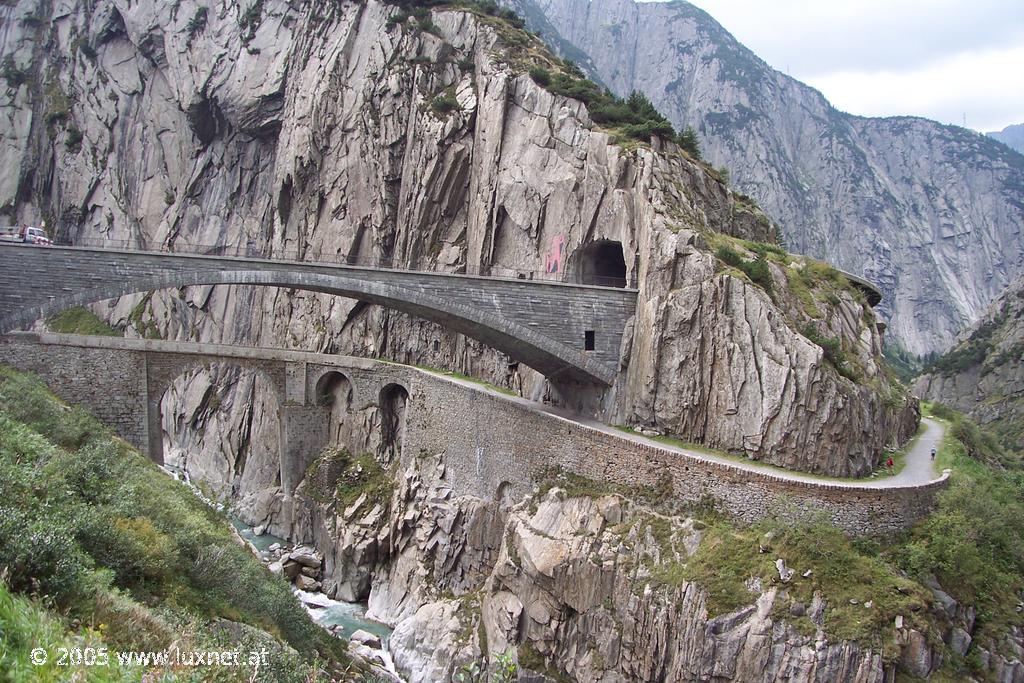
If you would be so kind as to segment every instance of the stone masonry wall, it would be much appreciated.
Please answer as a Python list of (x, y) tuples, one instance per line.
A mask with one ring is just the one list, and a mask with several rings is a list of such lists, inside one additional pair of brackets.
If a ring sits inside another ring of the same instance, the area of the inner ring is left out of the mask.
[(117, 435), (143, 452), (147, 452), (149, 446), (147, 425), (146, 354), (140, 351), (112, 351), (106, 348), (86, 348), (74, 346), (47, 346), (25, 341), (14, 341), (10, 338), (0, 338), (0, 361), (21, 370), (35, 373), (44, 379), (51, 390), (69, 403), (80, 405), (102, 422), (113, 429)]
[[(231, 283), (291, 287), (348, 296), (402, 310), (456, 329), (496, 348), (542, 372), (554, 375), (563, 373), (613, 384), (618, 366), (622, 333), (636, 305), (636, 291), (556, 282), (511, 279), (237, 258), (60, 247), (43, 250), (4, 244), (0, 249), (0, 331), (10, 331), (55, 311), (142, 291), (193, 284)], [(594, 332), (594, 350), (584, 350), (585, 332)], [(18, 285), (28, 280), (39, 285), (28, 289)], [(46, 292), (59, 292), (54, 298)]]

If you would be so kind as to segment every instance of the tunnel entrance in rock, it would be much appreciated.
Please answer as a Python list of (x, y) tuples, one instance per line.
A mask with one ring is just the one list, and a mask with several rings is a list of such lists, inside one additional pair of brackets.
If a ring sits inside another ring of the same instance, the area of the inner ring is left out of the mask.
[(380, 392), (379, 401), (381, 428), (381, 438), (380, 455), (382, 460), (388, 463), (393, 462), (395, 458), (401, 456), (409, 393), (405, 387), (396, 383), (392, 383), (383, 387)]
[(353, 393), (352, 383), (348, 377), (339, 371), (331, 371), (326, 373), (318, 380), (315, 391), (317, 405), (324, 407), (328, 413), (328, 444), (333, 445), (339, 445), (342, 441), (342, 427), (352, 407)]
[(609, 240), (598, 240), (580, 247), (577, 270), (578, 281), (583, 284), (611, 287), (625, 288), (627, 281), (623, 248), (621, 242)]

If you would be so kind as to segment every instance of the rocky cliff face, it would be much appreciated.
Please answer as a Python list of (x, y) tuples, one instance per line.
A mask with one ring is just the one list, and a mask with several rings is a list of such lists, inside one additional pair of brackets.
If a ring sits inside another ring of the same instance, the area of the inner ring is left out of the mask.
[(990, 306), (977, 324), (961, 336), (950, 352), (930, 364), (926, 373), (915, 382), (913, 390), (923, 398), (944, 403), (968, 415), (980, 424), (989, 426), (1007, 448), (1020, 452), (1024, 451), (1024, 279), (1020, 279)]
[[(780, 557), (771, 576), (749, 576), (729, 609), (720, 607), (708, 586), (686, 579), (686, 564), (697, 562), (703, 545), (721, 543), (701, 518), (598, 490), (592, 484), (574, 480), (575, 493), (548, 485), (524, 501), (486, 501), (454, 494), (446, 483), (443, 459), (424, 454), (396, 477), (393, 487), (361, 486), (353, 468), (333, 469), (336, 455), (328, 454), (312, 466), (299, 494), (295, 524), (278, 530), (297, 541), (314, 543), (325, 555), (324, 591), (344, 598), (369, 600), (369, 616), (395, 626), (389, 647), (398, 670), (412, 682), (448, 680), (472, 662), (495, 663), (498, 655), (511, 656), (529, 680), (616, 681), (889, 681), (899, 671), (928, 678), (951, 649), (962, 656), (970, 645), (975, 618), (973, 609), (958, 604), (936, 585), (932, 592), (905, 580), (900, 588), (908, 597), (899, 609), (885, 595), (864, 595), (851, 606), (817, 590), (820, 567), (788, 567)], [(867, 646), (829, 635), (841, 621), (852, 618), (883, 621)], [(993, 680), (1024, 681), (1024, 666), (982, 649)], [(761, 538), (762, 553), (773, 553), (770, 533)], [(878, 616), (877, 610), (906, 609), (906, 614)], [(275, 524), (273, 515), (252, 522)], [(354, 499), (342, 503), (335, 491)], [(797, 596), (814, 594), (806, 604)], [(932, 611), (921, 609), (934, 600)]]
[(880, 284), (887, 295), (881, 309), (888, 322), (890, 338), (917, 355), (946, 349), (951, 338), (979, 317), (986, 305), (1024, 269), (1024, 205), (1024, 157), (966, 129), (909, 117), (878, 119), (851, 116), (833, 109), (820, 93), (772, 69), (736, 41), (707, 14), (685, 2), (635, 2), (631, 0), (511, 0), (548, 42), (590, 69), (616, 93), (642, 90), (679, 129), (691, 124), (698, 132), (705, 158), (728, 168), (734, 185), (759, 201), (769, 215), (782, 223), (790, 249), (822, 257)]
[[(128, 242), (136, 246), (230, 245), (307, 259), (389, 259), (399, 265), (454, 271), (547, 270), (571, 276), (585, 267), (585, 246), (604, 240), (621, 246), (625, 267), (641, 288), (632, 344), (622, 352), (623, 379), (604, 398), (602, 415), (620, 422), (640, 423), (775, 463), (835, 474), (863, 474), (879, 459), (881, 448), (912, 433), (914, 415), (879, 370), (880, 339), (870, 312), (846, 286), (818, 287), (810, 276), (800, 293), (788, 290), (804, 263), (776, 253), (765, 265), (772, 283), (755, 283), (737, 267), (724, 268), (706, 241), (717, 233), (770, 242), (774, 228), (758, 211), (729, 193), (713, 173), (669, 145), (620, 145), (593, 123), (581, 102), (545, 91), (524, 74), (532, 58), (559, 70), (559, 62), (525, 34), (492, 17), (442, 9), (411, 16), (380, 2), (303, 5), (270, 0), (247, 7), (103, 0), (87, 3), (24, 1), (1, 7), (5, 72), (3, 142), (9, 162), (0, 173), (0, 203), (19, 220), (45, 219), (61, 238)], [(124, 298), (101, 309), (107, 318), (132, 333), (370, 355), (448, 367), (511, 384), (507, 357), (429, 323), (364, 304), (300, 291), (231, 287), (194, 287)], [(261, 434), (273, 418), (257, 406), (252, 416), (235, 416), (201, 436), (213, 454), (230, 442), (228, 461), (244, 461), (246, 425)], [(176, 394), (187, 401), (165, 409), (178, 416), (191, 415), (211, 389), (209, 371)], [(520, 370), (527, 395), (566, 394), (528, 370)], [(764, 258), (737, 241), (735, 250), (747, 265)], [(222, 403), (249, 409), (241, 396), (219, 395)], [(224, 462), (215, 483), (223, 486), (232, 469)], [(845, 357), (857, 371), (841, 377)], [(175, 434), (191, 421), (174, 419)]]
[[(641, 516), (618, 497), (570, 498), (555, 488), (539, 499), (508, 508), (469, 497), (452, 497), (443, 480), (443, 466), (428, 457), (400, 476), (392, 501), (364, 500), (345, 509), (310, 499), (292, 534), (331, 543), (326, 566), (341, 595), (349, 589), (349, 577), (373, 575), (356, 597), (369, 598), (370, 616), (396, 626), (390, 642), (396, 666), (411, 682), (449, 680), (467, 663), (511, 651), (523, 669), (576, 681), (648, 680), (774, 680), (791, 677), (815, 680), (884, 681), (881, 654), (846, 643), (814, 642), (770, 617), (778, 589), (754, 590), (749, 607), (716, 619), (707, 618), (707, 592), (690, 582), (669, 588), (649, 579), (651, 569), (674, 560), (636, 520)], [(690, 519), (677, 530), (681, 555), (694, 552), (702, 538)]]

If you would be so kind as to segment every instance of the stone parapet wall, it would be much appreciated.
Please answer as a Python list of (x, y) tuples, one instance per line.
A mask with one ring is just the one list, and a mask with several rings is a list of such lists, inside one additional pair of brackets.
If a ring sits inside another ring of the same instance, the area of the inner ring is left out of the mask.
[(16, 337), (0, 337), (0, 361), (23, 371), (29, 371), (39, 375), (56, 394), (69, 403), (80, 405), (113, 430), (120, 437), (143, 452), (147, 452), (149, 445), (147, 426), (147, 372), (145, 351), (123, 349), (115, 352), (103, 345), (95, 347), (72, 345), (45, 345), (33, 342), (30, 335)]

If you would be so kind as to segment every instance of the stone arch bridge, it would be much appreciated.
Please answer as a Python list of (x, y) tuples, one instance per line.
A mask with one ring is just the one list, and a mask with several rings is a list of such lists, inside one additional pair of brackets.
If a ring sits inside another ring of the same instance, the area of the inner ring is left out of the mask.
[(636, 306), (636, 290), (565, 283), (248, 258), (74, 247), (38, 247), (8, 244), (0, 246), (0, 334), (17, 329), (62, 310), (134, 293), (181, 286), (229, 284), (285, 287), (338, 295), (389, 307), (424, 318), (487, 344), (555, 380), (565, 379), (609, 386), (615, 381), (623, 331)]
[(0, 338), (1, 360), (39, 375), (67, 402), (81, 405), (114, 430), (117, 434), (159, 464), (165, 463), (161, 401), (173, 382), (187, 372), (219, 363), (257, 372), (267, 380), (277, 401), (280, 435), (280, 482), (282, 490), (290, 496), (311, 461), (329, 444), (328, 407), (319, 393), (325, 377), (341, 374), (349, 382), (353, 411), (378, 405), (386, 388), (397, 385), (410, 394), (412, 367), (359, 358), (240, 346), (54, 334), (18, 333)]
[(160, 399), (172, 380), (190, 369), (212, 363), (227, 363), (257, 370), (267, 377), (278, 399), (280, 434), (280, 492), (290, 521), (292, 497), (307, 468), (329, 442), (333, 406), (318, 400), (326, 377), (343, 374), (350, 390), (347, 407), (354, 412), (371, 406), (383, 409), (388, 389), (401, 386), (407, 399), (396, 452), (404, 470), (424, 458), (440, 458), (442, 477), (456, 495), (469, 494), (485, 499), (519, 499), (557, 468), (621, 488), (658, 488), (671, 481), (671, 495), (680, 502), (702, 503), (708, 498), (739, 518), (752, 522), (772, 514), (793, 521), (824, 516), (851, 534), (892, 533), (906, 528), (931, 510), (935, 494), (947, 484), (948, 474), (923, 484), (874, 487), (868, 483), (794, 479), (674, 451), (656, 442), (641, 443), (613, 430), (554, 413), (524, 399), (506, 396), (478, 385), (404, 365), (364, 359), (285, 350), (74, 335), (20, 333), (0, 337), (0, 359), (20, 369), (38, 373), (63, 400), (82, 405), (130, 443), (160, 462), (163, 450)]

